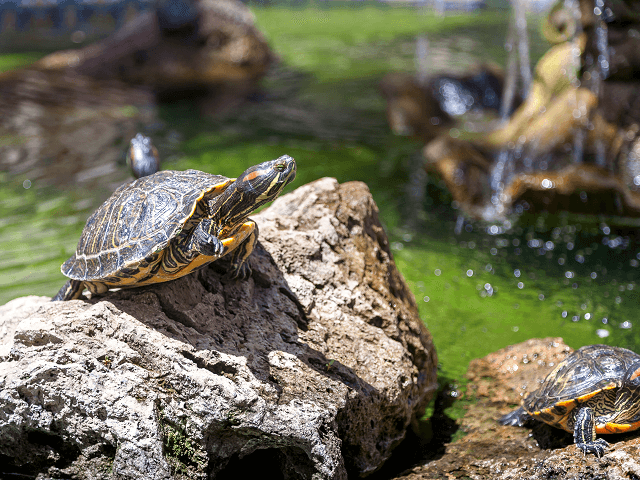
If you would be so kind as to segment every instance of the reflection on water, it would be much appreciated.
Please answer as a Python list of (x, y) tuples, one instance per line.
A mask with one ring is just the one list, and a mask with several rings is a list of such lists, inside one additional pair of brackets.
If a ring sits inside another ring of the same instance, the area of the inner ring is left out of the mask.
[[(459, 379), (470, 359), (530, 337), (561, 336), (573, 347), (598, 341), (640, 350), (634, 317), (638, 307), (637, 282), (640, 251), (634, 226), (618, 227), (608, 219), (572, 217), (521, 218), (514, 226), (465, 221), (458, 213), (443, 187), (414, 166), (421, 144), (391, 135), (384, 119), (384, 103), (377, 88), (382, 76), (389, 71), (415, 72), (415, 38), (427, 34), (430, 73), (467, 71), (475, 62), (506, 61), (502, 40), (506, 35), (507, 14), (491, 12), (463, 19), (447, 15), (443, 20), (426, 14), (416, 17), (413, 10), (379, 11), (375, 9), (316, 11), (256, 8), (257, 21), (284, 62), (268, 74), (263, 97), (237, 111), (237, 116), (218, 122), (198, 119), (187, 104), (162, 108), (160, 115), (173, 142), (175, 158), (167, 161), (168, 151), (159, 145), (165, 169), (195, 168), (234, 177), (254, 163), (287, 153), (298, 159), (298, 180), (290, 189), (323, 176), (336, 176), (339, 181), (362, 180), (369, 185), (390, 235), (396, 260), (417, 298), (421, 315), (433, 334), (445, 374)], [(0, 304), (23, 294), (53, 295), (65, 281), (58, 268), (74, 249), (86, 219), (116, 185), (99, 191), (49, 187), (45, 188), (25, 177), (0, 176)], [(548, 47), (535, 35), (531, 37), (532, 57), (537, 57)], [(362, 28), (354, 29), (354, 20), (365, 18)], [(118, 166), (123, 179), (127, 174), (124, 162)]]

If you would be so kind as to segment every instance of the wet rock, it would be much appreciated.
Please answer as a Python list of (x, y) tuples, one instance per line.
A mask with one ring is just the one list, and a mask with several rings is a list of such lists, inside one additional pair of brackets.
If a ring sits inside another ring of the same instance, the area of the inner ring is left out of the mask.
[(460, 421), (460, 428), (466, 433), (464, 437), (447, 445), (443, 457), (416, 468), (396, 478), (408, 479), (456, 479), (471, 478), (504, 480), (529, 479), (533, 480), (552, 479), (565, 480), (581, 478), (585, 480), (606, 478), (620, 480), (640, 475), (640, 464), (637, 460), (637, 453), (640, 443), (637, 434), (607, 435), (605, 439), (612, 444), (602, 458), (584, 454), (574, 446), (571, 434), (539, 422), (528, 428), (504, 426), (497, 423), (496, 419), (517, 407), (524, 395), (536, 389), (549, 372), (572, 351), (559, 337), (529, 340), (503, 349), (471, 362), (467, 375), (470, 383), (466, 394), (475, 400)]
[[(508, 204), (527, 204), (527, 209), (532, 213), (544, 210), (551, 212), (562, 211), (569, 211), (581, 213), (604, 212), (626, 216), (640, 217), (640, 193), (630, 189), (623, 176), (616, 175), (604, 168), (589, 164), (585, 165), (570, 165), (558, 171), (525, 173), (515, 175), (504, 189), (504, 202)], [(627, 181), (632, 184), (637, 174)]]
[[(239, 102), (255, 89), (258, 81), (264, 74), (274, 58), (262, 34), (255, 26), (254, 16), (244, 4), (235, 0), (164, 0), (153, 12), (144, 12), (108, 38), (80, 49), (57, 52), (41, 59), (36, 65), (47, 70), (68, 70), (95, 78), (113, 78), (134, 85), (147, 87), (156, 93), (161, 100), (173, 100), (177, 97), (199, 97), (205, 113), (214, 114)], [(181, 11), (183, 15), (177, 15), (174, 11)]]
[(481, 216), (486, 200), (490, 195), (490, 184), (491, 164), (480, 150), (468, 142), (459, 140), (443, 135), (428, 143), (423, 150), (423, 155), (425, 159), (425, 167), (428, 172), (433, 172), (440, 176), (456, 202), (468, 212), (472, 212), (476, 216)]
[(14, 175), (21, 175), (33, 182), (37, 180), (59, 184), (71, 183), (94, 187), (113, 184), (113, 190), (126, 178), (126, 174), (118, 171), (117, 166), (130, 139), (142, 125), (156, 121), (157, 115), (153, 95), (147, 90), (130, 86), (116, 80), (100, 80), (76, 75), (69, 72), (45, 72), (33, 67), (0, 74), (0, 169)]
[(16, 300), (2, 309), (0, 324), (20, 323), (2, 338), (13, 347), (0, 358), (0, 459), (20, 472), (79, 478), (228, 478), (250, 478), (272, 474), (287, 478), (335, 479), (368, 474), (381, 466), (434, 393), (437, 360), (431, 337), (418, 316), (415, 300), (396, 268), (372, 198), (365, 184), (356, 182), (340, 185), (333, 179), (321, 179), (277, 200), (271, 207), (254, 217), (260, 227), (260, 242), (250, 258), (253, 275), (243, 283), (227, 280), (221, 262), (170, 283), (113, 292), (87, 301), (41, 303), (42, 299)]
[(453, 124), (452, 119), (442, 108), (428, 87), (420, 85), (413, 76), (400, 73), (389, 73), (382, 79), (380, 86), (381, 92), (387, 103), (387, 120), (393, 132), (397, 135), (414, 137), (427, 142), (447, 131)]

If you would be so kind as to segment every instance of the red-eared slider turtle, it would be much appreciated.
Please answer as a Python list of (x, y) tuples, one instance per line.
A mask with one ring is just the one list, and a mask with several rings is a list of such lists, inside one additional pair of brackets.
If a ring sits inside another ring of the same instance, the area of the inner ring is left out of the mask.
[(52, 300), (67, 300), (79, 298), (86, 287), (93, 293), (102, 293), (111, 288), (132, 287), (173, 280), (231, 253), (231, 277), (246, 278), (251, 272), (246, 260), (254, 248), (258, 232), (256, 224), (246, 217), (257, 208), (274, 199), (288, 183), (295, 178), (296, 164), (293, 158), (286, 155), (249, 168), (236, 180), (195, 170), (179, 171), (162, 171), (122, 186), (88, 219), (74, 255), (62, 265), (61, 270), (70, 279)]
[(126, 162), (130, 167), (135, 177), (138, 178), (151, 175), (160, 170), (160, 161), (158, 151), (152, 143), (150, 138), (139, 133), (130, 141), (130, 145), (126, 155)]
[(573, 433), (575, 445), (585, 453), (594, 453), (600, 458), (608, 444), (604, 439), (596, 439), (596, 434), (620, 433), (640, 428), (640, 355), (623, 348), (600, 345), (589, 345), (581, 348), (571, 354), (554, 369), (545, 379), (539, 389), (525, 397), (520, 408), (500, 418), (500, 424), (522, 426), (533, 418)]

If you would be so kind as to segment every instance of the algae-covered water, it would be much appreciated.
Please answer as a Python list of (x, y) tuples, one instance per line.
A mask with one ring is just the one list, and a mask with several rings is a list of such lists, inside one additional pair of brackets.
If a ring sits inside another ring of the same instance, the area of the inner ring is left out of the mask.
[[(171, 149), (161, 149), (167, 169), (194, 168), (235, 177), (250, 165), (287, 153), (298, 161), (298, 178), (287, 190), (324, 176), (335, 176), (340, 182), (359, 180), (367, 183), (376, 201), (391, 240), (396, 263), (415, 294), (422, 317), (435, 339), (443, 378), (461, 379), (471, 359), (531, 337), (560, 336), (572, 347), (601, 342), (640, 350), (636, 318), (639, 304), (637, 280), (640, 257), (636, 225), (624, 219), (560, 215), (512, 219), (511, 226), (459, 221), (459, 212), (452, 207), (448, 193), (436, 179), (428, 178), (425, 192), (416, 190), (420, 143), (391, 135), (384, 116), (385, 105), (377, 89), (381, 76), (390, 71), (414, 72), (415, 36), (427, 35), (433, 70), (460, 72), (480, 61), (505, 62), (503, 43), (508, 13), (497, 11), (439, 17), (414, 8), (362, 5), (351, 7), (342, 6), (308, 8), (254, 7), (258, 24), (283, 62), (264, 80), (264, 97), (236, 111), (222, 122), (199, 118), (188, 103), (161, 108), (162, 125), (150, 132), (156, 143), (174, 145)], [(73, 251), (87, 216), (106, 198), (104, 192), (43, 187), (31, 179), (0, 174), (0, 305), (23, 294), (53, 295), (65, 281), (58, 267)], [(38, 57), (38, 53), (0, 56), (0, 69), (9, 69)], [(547, 48), (532, 26), (532, 59), (538, 58)]]

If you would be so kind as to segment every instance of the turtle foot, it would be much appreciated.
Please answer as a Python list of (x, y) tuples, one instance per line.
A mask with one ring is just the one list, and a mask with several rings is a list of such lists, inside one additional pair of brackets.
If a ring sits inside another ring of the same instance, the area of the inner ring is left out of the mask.
[(608, 442), (603, 439), (599, 438), (594, 441), (586, 443), (577, 443), (576, 445), (585, 455), (588, 453), (594, 453), (599, 459), (603, 455), (605, 451), (609, 446)]
[(498, 422), (503, 425), (516, 426), (522, 427), (533, 418), (521, 407), (505, 415), (498, 419)]

